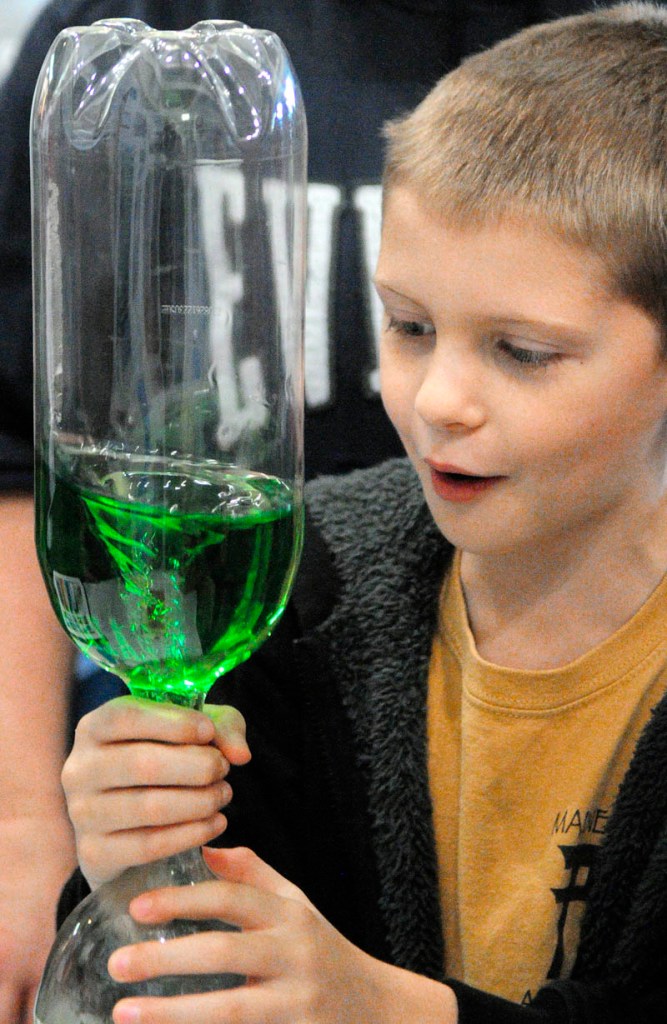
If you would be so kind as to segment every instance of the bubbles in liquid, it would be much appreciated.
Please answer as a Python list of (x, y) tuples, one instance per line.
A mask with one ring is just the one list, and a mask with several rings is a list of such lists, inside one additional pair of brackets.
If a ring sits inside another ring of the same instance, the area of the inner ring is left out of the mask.
[(104, 493), (121, 501), (163, 508), (173, 515), (197, 511), (230, 516), (242, 515), (252, 511), (269, 511), (289, 497), (286, 485), (281, 481), (265, 475), (248, 473), (238, 475), (227, 472), (215, 472), (195, 466), (189, 475), (181, 471), (150, 469), (146, 471), (137, 469), (117, 471), (105, 474), (100, 481)]

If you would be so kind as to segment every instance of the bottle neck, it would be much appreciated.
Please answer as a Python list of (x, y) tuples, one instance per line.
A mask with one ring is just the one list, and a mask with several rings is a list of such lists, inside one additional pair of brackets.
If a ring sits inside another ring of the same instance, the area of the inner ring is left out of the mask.
[(161, 704), (167, 703), (200, 711), (204, 708), (206, 694), (202, 692), (188, 691), (182, 692), (168, 691), (145, 688), (138, 688), (132, 687), (131, 690), (133, 696), (154, 701)]

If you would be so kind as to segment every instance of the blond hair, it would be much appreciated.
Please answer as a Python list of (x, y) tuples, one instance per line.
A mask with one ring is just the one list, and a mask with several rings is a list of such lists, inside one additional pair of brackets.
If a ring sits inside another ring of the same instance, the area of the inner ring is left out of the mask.
[(429, 205), (457, 223), (474, 223), (507, 217), (528, 218), (561, 237), (598, 254), (607, 270), (609, 287), (656, 318), (667, 340), (667, 11), (649, 2), (622, 4), (532, 27), (473, 57), (442, 79), (413, 112), (386, 125), (387, 150), (384, 181), (386, 190), (400, 183), (413, 187)]

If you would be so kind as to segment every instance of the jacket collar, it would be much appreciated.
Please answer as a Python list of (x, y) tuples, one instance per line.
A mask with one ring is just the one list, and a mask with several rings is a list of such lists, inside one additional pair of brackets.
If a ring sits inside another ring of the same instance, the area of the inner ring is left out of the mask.
[(332, 611), (314, 631), (333, 665), (341, 699), (350, 721), (360, 770), (366, 782), (370, 821), (381, 892), (381, 910), (394, 963), (433, 977), (442, 977), (442, 934), (430, 797), (428, 788), (425, 708), (428, 665), (432, 638), (436, 625), (439, 591), (451, 550), (433, 523), (422, 496), (418, 479), (406, 460), (397, 460), (341, 479), (318, 480), (308, 491), (310, 514), (332, 556), (338, 597)]

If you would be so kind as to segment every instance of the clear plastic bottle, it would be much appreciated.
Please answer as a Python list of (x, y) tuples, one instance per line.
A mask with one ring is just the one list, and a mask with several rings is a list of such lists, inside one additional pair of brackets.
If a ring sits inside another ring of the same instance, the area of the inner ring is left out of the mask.
[[(50, 506), (62, 475), (104, 497), (139, 463), (148, 479), (157, 464), (168, 485), (171, 468), (195, 467), (205, 479), (222, 471), (221, 497), (230, 487), (223, 481), (241, 472), (285, 483), (298, 510), (302, 499), (303, 326), (306, 200), (306, 123), (298, 83), (284, 47), (274, 34), (229, 21), (204, 21), (183, 32), (158, 32), (137, 20), (113, 19), (61, 32), (48, 52), (34, 96), (31, 139), (35, 302), (38, 549), (52, 526)], [(174, 994), (239, 985), (239, 976), (178, 976), (130, 986), (114, 983), (106, 971), (110, 953), (125, 943), (229, 927), (220, 921), (176, 922), (150, 930), (131, 921), (127, 907), (133, 895), (166, 884), (192, 885), (212, 877), (198, 850), (130, 870), (83, 901), (61, 928), (46, 966), (36, 1005), (37, 1024), (110, 1024), (114, 1002), (128, 994)], [(84, 558), (81, 573), (45, 572), (47, 587), (62, 624), (80, 647), (104, 664), (129, 646), (121, 636), (115, 646), (98, 642), (104, 621), (93, 606), (111, 608), (102, 581), (93, 592)], [(202, 594), (183, 604), (192, 628), (175, 656), (196, 661), (204, 636)], [(178, 694), (160, 698), (200, 707), (209, 679), (188, 697), (186, 676)], [(286, 598), (298, 555), (300, 533), (278, 602)], [(155, 649), (172, 641), (165, 630)], [(139, 617), (143, 607), (138, 597), (132, 612)]]

